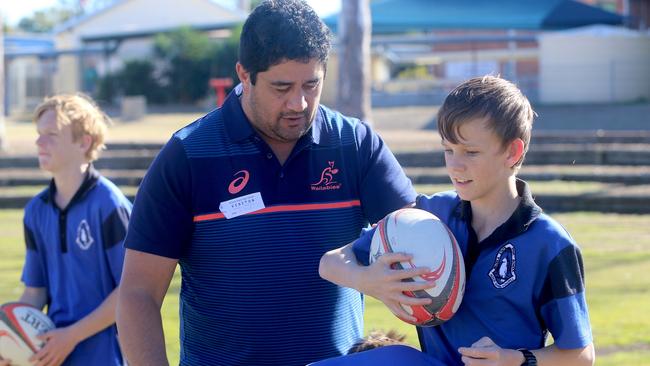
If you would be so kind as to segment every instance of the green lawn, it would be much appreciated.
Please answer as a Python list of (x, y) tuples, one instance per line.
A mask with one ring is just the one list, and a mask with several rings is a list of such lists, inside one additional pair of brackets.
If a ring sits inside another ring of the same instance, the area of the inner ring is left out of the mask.
[[(587, 295), (597, 351), (597, 365), (650, 365), (650, 275), (650, 216), (645, 216), (587, 213), (567, 213), (554, 215), (573, 235), (583, 249), (587, 280)], [(19, 210), (0, 210), (0, 244), (3, 254), (0, 258), (0, 275), (4, 280), (0, 282), (0, 303), (14, 300), (21, 294), (22, 286), (19, 281), (24, 252), (21, 221), (23, 213)], [(163, 307), (165, 331), (170, 361), (174, 364), (178, 362), (178, 301), (179, 279), (177, 273)], [(366, 330), (395, 328), (406, 334), (410, 343), (417, 344), (417, 339), (413, 327), (398, 320), (377, 301), (369, 298), (366, 310)]]

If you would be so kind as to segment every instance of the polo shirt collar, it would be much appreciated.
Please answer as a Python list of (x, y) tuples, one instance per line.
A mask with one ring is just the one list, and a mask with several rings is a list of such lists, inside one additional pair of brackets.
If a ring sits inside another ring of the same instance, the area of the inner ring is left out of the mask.
[[(479, 244), (484, 248), (494, 245), (499, 245), (512, 238), (513, 238), (526, 231), (542, 212), (542, 210), (534, 201), (531, 192), (527, 183), (521, 179), (517, 179), (516, 186), (518, 194), (521, 198), (519, 204), (509, 219), (500, 226)], [(471, 205), (469, 201), (461, 201), (454, 213), (462, 220), (467, 222), (467, 226), (471, 228), (472, 214)]]
[[(90, 164), (86, 172), (82, 183), (69, 203), (62, 211), (66, 211), (75, 204), (82, 200), (87, 194), (90, 191), (96, 186), (100, 176), (99, 172), (94, 168), (93, 164)], [(48, 187), (45, 192), (41, 195), (41, 199), (48, 204), (56, 205), (54, 197), (57, 189), (53, 178), (51, 179)]]
[[(227, 134), (233, 142), (241, 142), (249, 138), (257, 133), (246, 116), (241, 105), (240, 97), (243, 91), (243, 87), (240, 83), (231, 91), (225, 100), (222, 108), (224, 117), (224, 122)], [(326, 119), (324, 110), (319, 105), (314, 120), (309, 132), (297, 143), (300, 145), (306, 142), (321, 145), (329, 145), (326, 139), (320, 137), (326, 134), (332, 128), (325, 123)]]

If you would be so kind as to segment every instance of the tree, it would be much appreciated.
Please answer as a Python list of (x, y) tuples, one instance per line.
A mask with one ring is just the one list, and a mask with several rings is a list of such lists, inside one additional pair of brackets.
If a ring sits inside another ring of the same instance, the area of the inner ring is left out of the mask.
[(0, 153), (6, 151), (8, 147), (7, 146), (5, 129), (4, 110), (4, 93), (5, 89), (4, 70), (4, 35), (3, 20), (1, 15), (0, 18)]
[(337, 102), (337, 107), (342, 113), (369, 121), (371, 112), (370, 101), (370, 45), (371, 31), (370, 8), (369, 0), (346, 0), (341, 2), (342, 6), (338, 22), (339, 42), (338, 40), (339, 68)]
[(47, 9), (35, 11), (32, 15), (21, 19), (18, 24), (18, 28), (26, 32), (39, 33), (44, 33), (49, 32), (54, 29), (54, 27), (82, 13), (79, 9), (64, 7), (57, 7), (59, 6)]
[(208, 91), (208, 81), (210, 74), (210, 56), (215, 46), (213, 42), (204, 34), (188, 27), (183, 27), (171, 32), (157, 35), (154, 42), (154, 55), (166, 65), (163, 74), (162, 84), (167, 88), (171, 99), (183, 103), (195, 102), (205, 96)]

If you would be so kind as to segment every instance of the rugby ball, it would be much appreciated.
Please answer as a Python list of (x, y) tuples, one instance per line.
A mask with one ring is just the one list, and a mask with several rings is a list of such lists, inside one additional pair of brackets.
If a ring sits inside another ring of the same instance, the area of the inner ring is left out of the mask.
[(423, 275), (403, 280), (404, 281), (436, 281), (436, 286), (425, 290), (404, 292), (408, 296), (419, 298), (428, 298), (432, 300), (430, 304), (414, 306), (401, 304), (405, 311), (416, 318), (417, 322), (401, 319), (409, 323), (420, 326), (436, 326), (450, 319), (457, 311), (461, 303), (465, 287), (465, 272), (463, 256), (454, 236), (444, 223), (435, 216), (427, 211), (413, 208), (404, 208), (391, 213), (378, 222), (376, 230), (372, 238), (370, 253), (370, 263), (374, 263), (382, 254), (397, 252), (412, 254), (412, 259), (407, 262), (397, 262), (392, 264), (392, 269), (406, 269), (418, 267), (428, 267), (431, 271)]
[(11, 366), (32, 366), (28, 359), (39, 350), (40, 350), (44, 343), (35, 337), (40, 334), (55, 328), (53, 322), (42, 312), (38, 309), (25, 303), (11, 302), (0, 306), (0, 356), (4, 359), (11, 359)]

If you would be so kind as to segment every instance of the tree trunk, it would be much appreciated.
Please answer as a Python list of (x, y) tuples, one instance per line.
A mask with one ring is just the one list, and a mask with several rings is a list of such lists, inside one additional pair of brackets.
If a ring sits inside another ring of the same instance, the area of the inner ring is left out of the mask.
[(368, 121), (371, 113), (370, 94), (371, 77), (370, 72), (370, 55), (371, 21), (369, 0), (343, 0), (338, 22), (338, 38), (339, 70), (337, 100), (337, 107), (339, 111), (346, 115), (359, 118)]
[(0, 153), (4, 152), (8, 149), (8, 145), (6, 139), (5, 125), (4, 108), (4, 95), (5, 91), (4, 54), (4, 40), (3, 19), (0, 13)]

